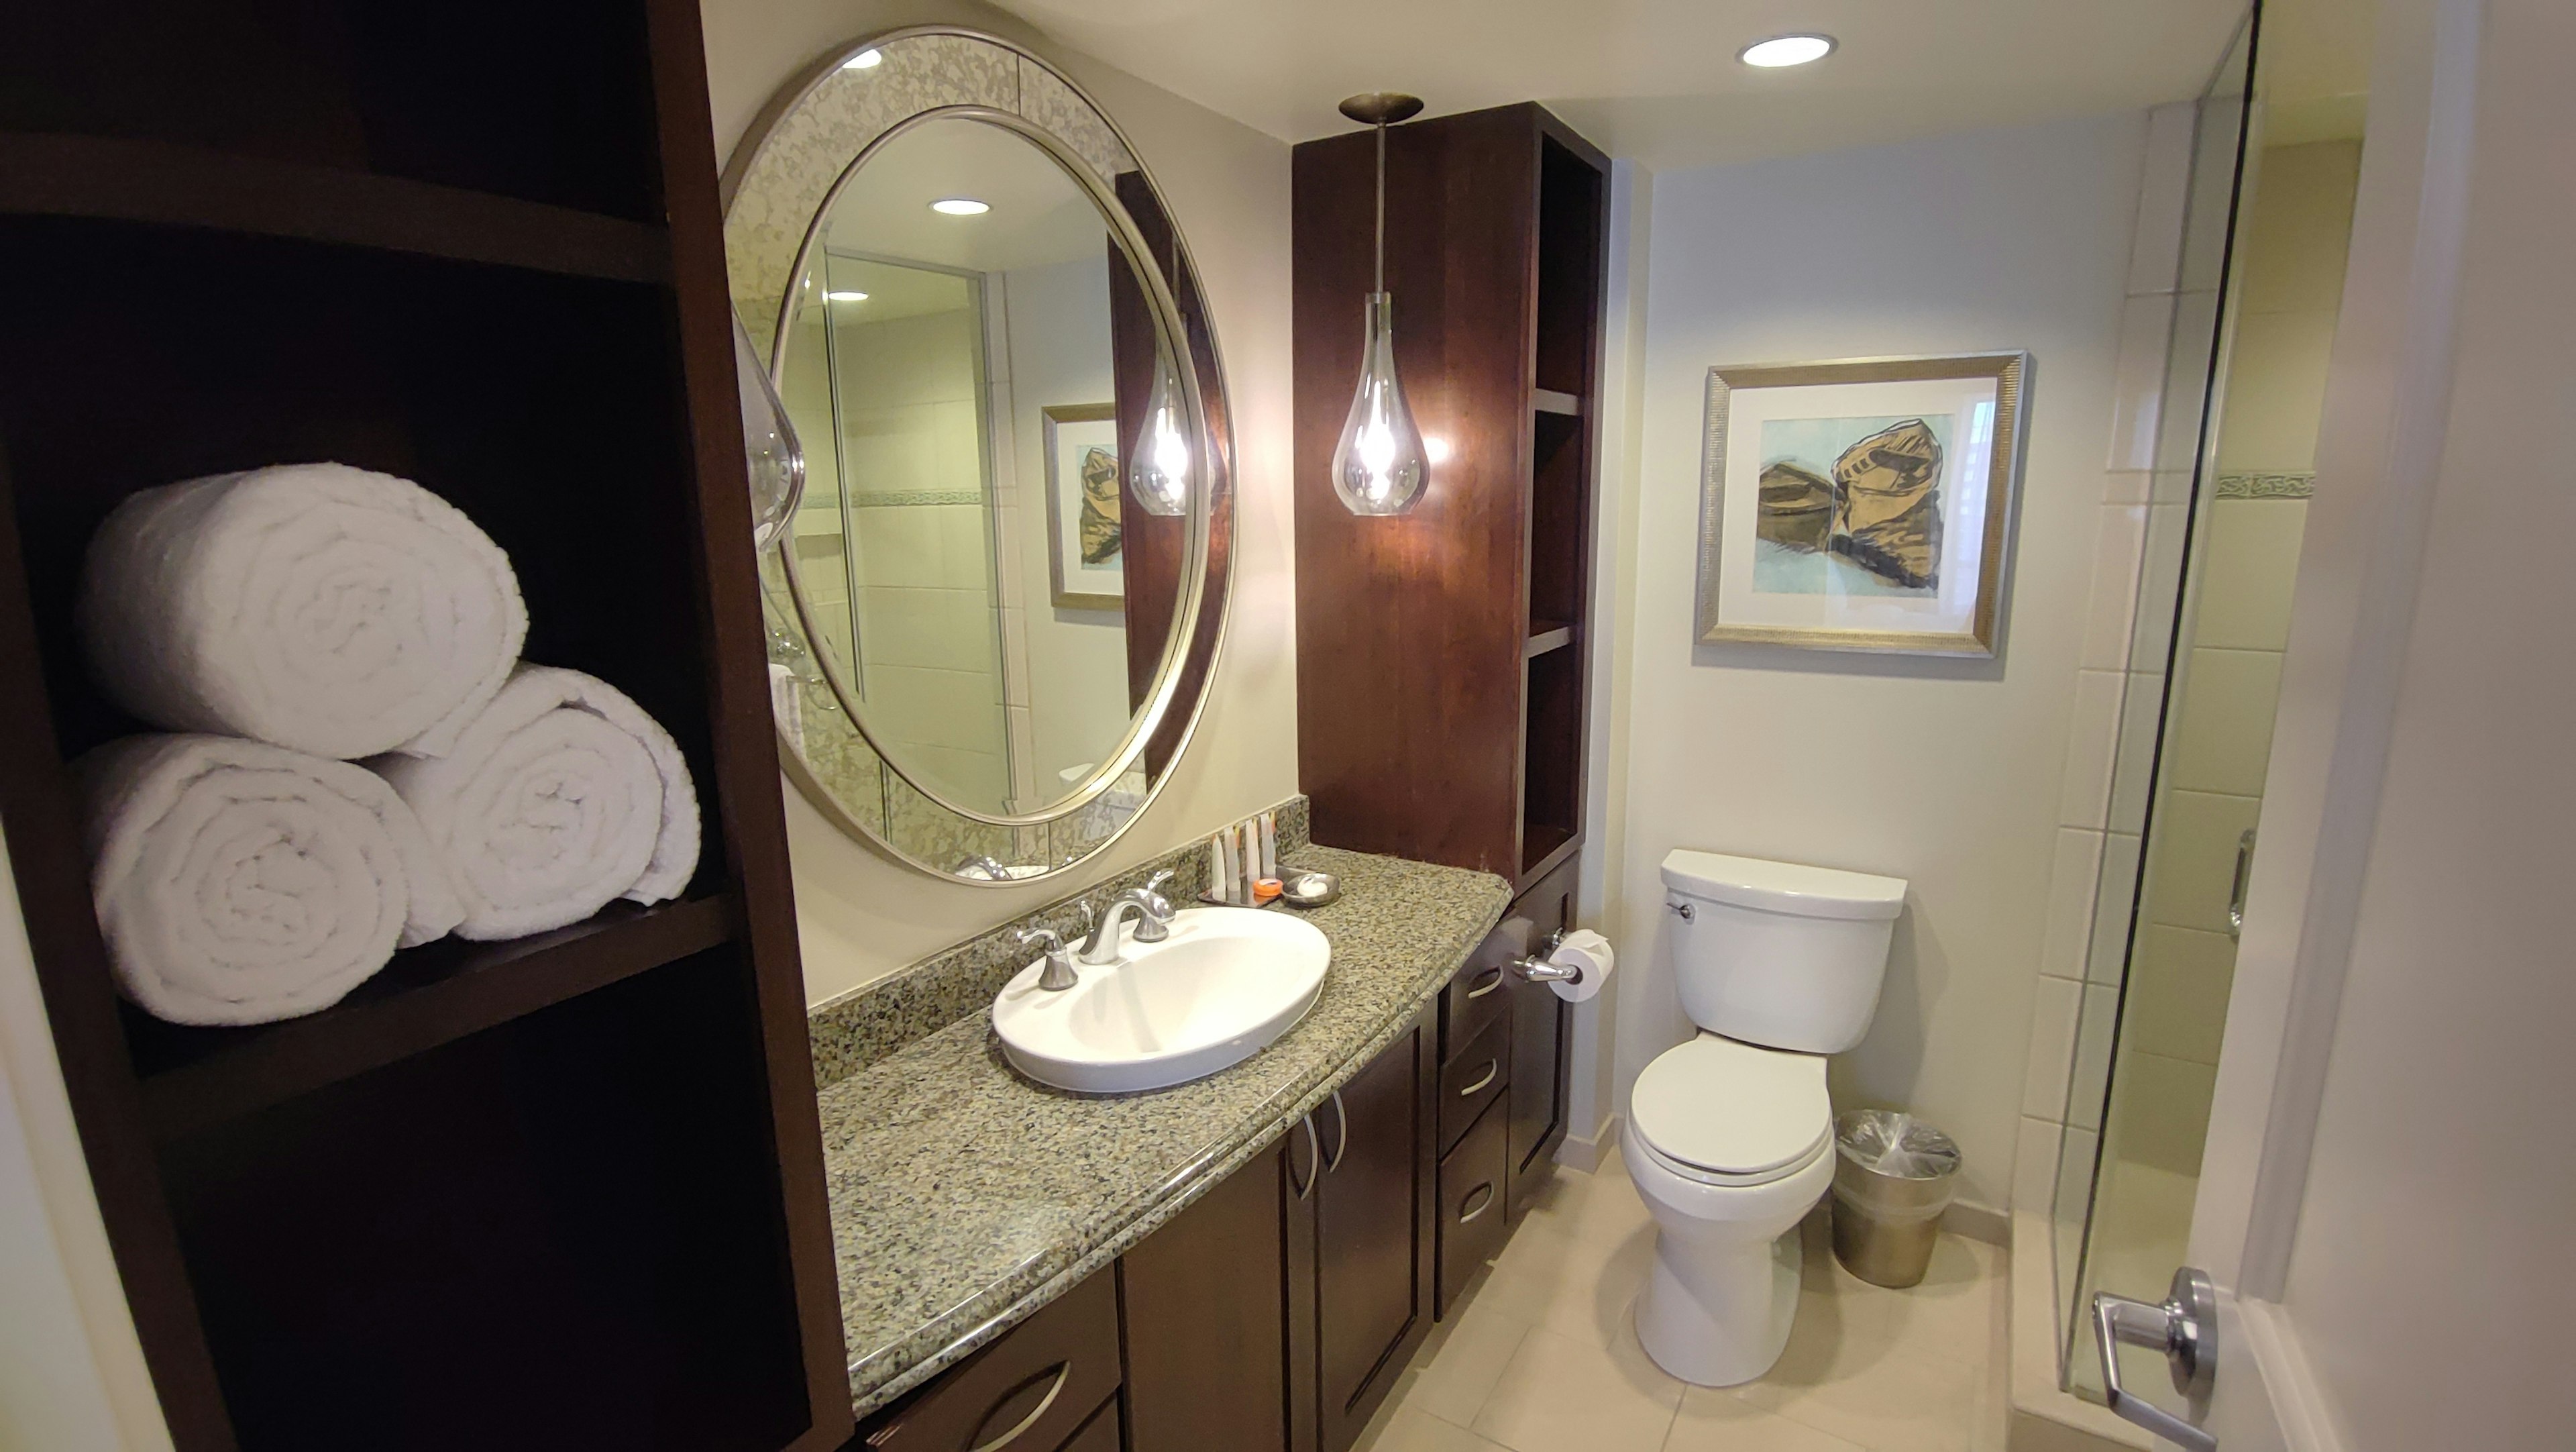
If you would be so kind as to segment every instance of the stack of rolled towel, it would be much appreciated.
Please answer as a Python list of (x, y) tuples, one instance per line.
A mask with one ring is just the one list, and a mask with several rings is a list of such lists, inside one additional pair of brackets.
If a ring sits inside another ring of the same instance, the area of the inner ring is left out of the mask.
[(619, 897), (650, 904), (677, 896), (695, 871), (701, 834), (696, 792), (672, 737), (626, 696), (593, 676), (519, 661), (528, 615), (509, 559), (465, 514), (411, 482), (336, 464), (280, 466), (141, 491), (112, 512), (89, 547), (78, 610), (84, 647), (98, 682), (124, 710), (171, 733), (114, 740), (79, 760), (94, 900), (120, 990), (154, 1016), (186, 1024), (251, 1024), (328, 1008), (405, 948), (447, 935), (500, 940), (578, 923)]

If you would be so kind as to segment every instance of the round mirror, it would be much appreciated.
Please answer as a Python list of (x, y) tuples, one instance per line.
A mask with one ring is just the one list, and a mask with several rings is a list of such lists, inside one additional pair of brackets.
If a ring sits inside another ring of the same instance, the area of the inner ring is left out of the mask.
[(769, 370), (803, 452), (803, 496), (764, 558), (775, 708), (791, 776), (832, 817), (915, 865), (968, 881), (1011, 881), (1062, 869), (1107, 845), (1142, 808), (1187, 740), (1221, 624), (1230, 505), (1219, 380), (1186, 257), (1151, 185), (1106, 117), (1035, 58), (987, 37), (924, 30), (853, 47), (789, 94), (729, 177), (728, 244), (738, 311), (770, 345)]

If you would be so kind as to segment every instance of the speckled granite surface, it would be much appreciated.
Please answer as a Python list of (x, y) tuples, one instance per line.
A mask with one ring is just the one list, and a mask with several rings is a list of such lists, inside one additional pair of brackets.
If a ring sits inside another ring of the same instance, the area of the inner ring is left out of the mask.
[(821, 1092), (824, 1149), (854, 1407), (863, 1415), (934, 1375), (1109, 1262), (1275, 1140), (1393, 1039), (1497, 921), (1510, 897), (1506, 883), (1487, 874), (1312, 847), (1295, 860), (1342, 876), (1344, 898), (1307, 916), (1331, 939), (1333, 958), (1318, 1002), (1296, 1029), (1243, 1063), (1196, 1083), (1129, 1097), (1085, 1097), (1042, 1088), (1006, 1067), (983, 1009), (856, 1070)]
[[(824, 1089), (901, 1048), (987, 1007), (1000, 988), (1034, 956), (1016, 943), (1017, 931), (1034, 925), (1050, 927), (1070, 942), (1078, 935), (1080, 901), (1103, 902), (1168, 867), (1176, 874), (1166, 893), (1177, 903), (1191, 906), (1207, 884), (1207, 843), (1202, 840), (1027, 913), (888, 977), (812, 1009), (808, 1023), (816, 1084)], [(1308, 844), (1308, 802), (1301, 794), (1273, 807), (1283, 859), (1291, 860)]]

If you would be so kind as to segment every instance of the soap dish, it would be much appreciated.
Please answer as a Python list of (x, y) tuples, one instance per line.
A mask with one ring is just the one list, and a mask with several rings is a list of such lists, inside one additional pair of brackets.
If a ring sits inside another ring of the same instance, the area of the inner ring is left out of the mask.
[(1279, 900), (1293, 907), (1304, 909), (1319, 908), (1338, 900), (1341, 895), (1341, 886), (1337, 875), (1327, 872), (1292, 868), (1282, 871), (1282, 892)]

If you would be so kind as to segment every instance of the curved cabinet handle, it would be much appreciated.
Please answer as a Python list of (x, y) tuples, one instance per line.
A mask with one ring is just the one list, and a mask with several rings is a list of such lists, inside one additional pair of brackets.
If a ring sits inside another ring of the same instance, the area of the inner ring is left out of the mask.
[[(1309, 1141), (1311, 1159), (1314, 1167), (1303, 1184), (1296, 1187), (1296, 1199), (1300, 1202), (1306, 1201), (1311, 1195), (1324, 1170), (1320, 1138), (1314, 1126), (1313, 1117), (1310, 1113), (1302, 1118), (1301, 1123)], [(1287, 1166), (1293, 1184), (1293, 1158)]]
[(1499, 1074), (1499, 1059), (1489, 1060), (1482, 1074), (1472, 1083), (1461, 1088), (1459, 1094), (1461, 1098), (1470, 1098), (1490, 1084)]
[(1465, 997), (1472, 1000), (1491, 994), (1503, 985), (1505, 974), (1503, 969), (1498, 966), (1485, 970), (1479, 977), (1479, 982), (1468, 990)]
[[(1496, 1197), (1492, 1182), (1485, 1182), (1475, 1187), (1461, 1203), (1462, 1209), (1458, 1223), (1465, 1224), (1474, 1220), (1491, 1207)], [(1474, 1205), (1473, 1209), (1463, 1208), (1471, 1201)]]
[(1337, 1171), (1347, 1150), (1349, 1131), (1348, 1115), (1340, 1090), (1335, 1089), (1330, 1099), (1334, 1107), (1338, 1126), (1334, 1151), (1322, 1167), (1327, 1171)]
[(1017, 1423), (993, 1439), (976, 1445), (971, 1452), (998, 1452), (1011, 1445), (1028, 1432), (1046, 1415), (1069, 1381), (1071, 1369), (1070, 1360), (1054, 1365), (1052, 1383), (1037, 1405)]

